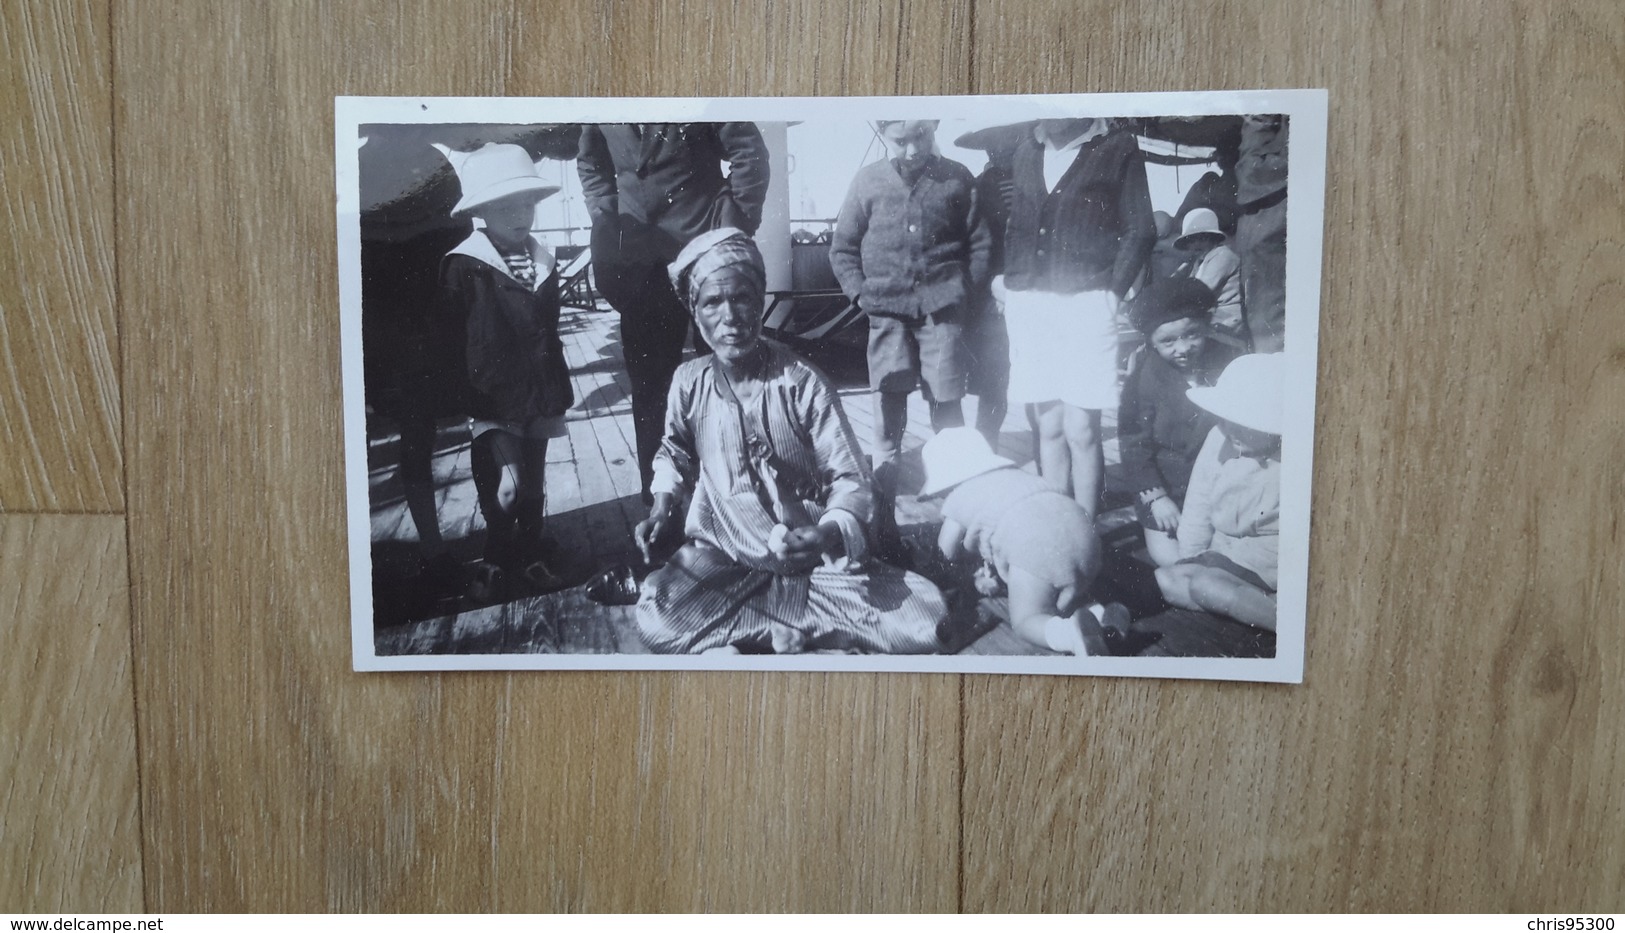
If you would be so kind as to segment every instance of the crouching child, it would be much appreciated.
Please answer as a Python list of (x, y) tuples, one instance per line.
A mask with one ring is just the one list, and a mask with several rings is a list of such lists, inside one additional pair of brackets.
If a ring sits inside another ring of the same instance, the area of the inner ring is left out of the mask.
[(993, 454), (984, 437), (973, 428), (961, 427), (942, 430), (923, 447), (926, 478), (920, 497), (944, 496), (938, 548), (951, 561), (966, 555), (988, 561), (1008, 586), (1010, 622), (1016, 633), (1029, 642), (1061, 653), (1107, 655), (1104, 626), (1122, 630), (1129, 624), (1126, 610), (1120, 605), (1105, 606), (1089, 602), (1089, 592), (1102, 563), (1102, 546), (1088, 515), (1080, 505), (1039, 478), (1020, 470), (1011, 461)]

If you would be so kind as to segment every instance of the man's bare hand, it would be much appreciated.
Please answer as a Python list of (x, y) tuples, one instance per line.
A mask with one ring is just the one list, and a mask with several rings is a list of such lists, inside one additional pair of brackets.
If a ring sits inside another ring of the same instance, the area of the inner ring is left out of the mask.
[(634, 531), (635, 542), (646, 565), (653, 565), (652, 551), (656, 543), (666, 531), (673, 517), (674, 509), (673, 496), (668, 493), (660, 493), (655, 495), (648, 518), (638, 524)]
[(780, 557), (789, 569), (798, 572), (810, 570), (819, 565), (827, 553), (832, 557), (838, 556), (842, 546), (839, 529), (832, 525), (821, 524), (789, 529), (784, 533)]

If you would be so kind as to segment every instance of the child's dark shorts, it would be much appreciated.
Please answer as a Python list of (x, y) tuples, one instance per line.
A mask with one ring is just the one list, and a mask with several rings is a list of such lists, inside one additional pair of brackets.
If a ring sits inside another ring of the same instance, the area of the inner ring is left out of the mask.
[(872, 390), (880, 392), (909, 393), (923, 382), (927, 399), (947, 403), (965, 396), (970, 360), (964, 336), (962, 315), (959, 307), (951, 307), (918, 319), (906, 319), (875, 313), (869, 314), (869, 337), (867, 358)]

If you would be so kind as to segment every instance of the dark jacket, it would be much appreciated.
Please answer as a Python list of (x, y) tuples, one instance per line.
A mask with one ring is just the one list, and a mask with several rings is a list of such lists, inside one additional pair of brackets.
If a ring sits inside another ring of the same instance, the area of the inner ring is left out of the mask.
[(559, 281), (555, 269), (539, 269), (547, 277), (534, 292), (485, 259), (469, 253), (496, 253), (482, 233), (477, 232), (442, 260), (440, 278), (442, 300), (447, 316), (464, 329), (466, 373), (471, 391), (470, 416), (521, 423), (537, 417), (562, 415), (574, 401), (558, 327), (560, 312)]
[(1256, 206), (1273, 196), (1279, 196), (1287, 186), (1288, 136), (1288, 119), (1280, 115), (1248, 115), (1242, 123), (1240, 153), (1235, 171), (1237, 182), (1236, 202), (1244, 209)]
[(1279, 352), (1285, 340), (1286, 215), (1289, 120), (1283, 115), (1248, 115), (1243, 122), (1240, 154), (1236, 169), (1240, 210), (1234, 243), (1240, 262), (1241, 298), (1250, 341), (1255, 352)]
[[(583, 127), (577, 163), (585, 199), (593, 222), (592, 244), (595, 263), (668, 264), (694, 236), (722, 226), (735, 226), (753, 235), (759, 225), (769, 177), (768, 149), (754, 123), (643, 124), (602, 124)], [(721, 163), (728, 162), (731, 173), (723, 175)]]
[(922, 170), (912, 186), (906, 182), (890, 159), (873, 163), (857, 172), (841, 209), (830, 245), (830, 262), (844, 292), (866, 311), (912, 319), (961, 305), (968, 294), (984, 285), (989, 275), (991, 233), (981, 215), (974, 177), (964, 165), (937, 155)]
[(1155, 229), (1143, 157), (1133, 132), (1118, 129), (1080, 145), (1075, 161), (1050, 192), (1044, 181), (1044, 145), (1034, 137), (1025, 138), (1015, 149), (1012, 166), (1014, 191), (1006, 236), (1005, 285), (1012, 290), (1036, 290), (1064, 294), (1110, 289), (1122, 297), (1133, 284), (1155, 243)]
[[(1182, 503), (1196, 457), (1217, 418), (1191, 402), (1185, 392), (1189, 386), (1184, 375), (1148, 346), (1141, 349), (1125, 380), (1119, 404), (1119, 427), (1120, 467), (1124, 491), (1135, 494), (1161, 486), (1178, 505)], [(1211, 384), (1235, 353), (1216, 339), (1207, 341), (1199, 368), (1204, 383)]]

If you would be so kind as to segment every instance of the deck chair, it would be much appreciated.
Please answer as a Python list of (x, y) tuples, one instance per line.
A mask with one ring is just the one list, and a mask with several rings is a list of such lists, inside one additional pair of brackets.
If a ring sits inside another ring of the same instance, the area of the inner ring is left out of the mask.
[(561, 302), (563, 306), (596, 311), (598, 298), (591, 276), (591, 248), (586, 246), (560, 246), (555, 251), (560, 267), (559, 272), (560, 280)]
[(813, 354), (821, 364), (834, 364), (836, 369), (863, 368), (868, 335), (867, 319), (861, 310), (842, 293), (829, 263), (829, 232), (815, 236), (798, 234), (791, 244), (791, 288), (768, 292), (764, 313), (764, 333)]
[(862, 321), (864, 313), (838, 289), (791, 289), (767, 292), (768, 299), (764, 312), (764, 330), (774, 337), (805, 341), (823, 341)]

